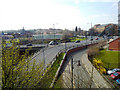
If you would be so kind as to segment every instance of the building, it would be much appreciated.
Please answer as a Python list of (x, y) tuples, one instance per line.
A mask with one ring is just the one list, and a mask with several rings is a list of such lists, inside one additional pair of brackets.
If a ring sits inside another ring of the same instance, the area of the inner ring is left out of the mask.
[(118, 34), (118, 25), (116, 24), (111, 24), (113, 23), (109, 24), (98, 24), (94, 25), (93, 29), (92, 27), (92, 32), (90, 29), (90, 32), (94, 35), (98, 35), (103, 36), (101, 35), (113, 36), (117, 36)]
[(2, 39), (12, 39), (13, 37), (13, 35), (2, 35)]
[(120, 37), (120, 0), (118, 3), (118, 34)]
[(120, 37), (114, 40), (109, 43), (109, 50), (118, 51), (120, 51)]

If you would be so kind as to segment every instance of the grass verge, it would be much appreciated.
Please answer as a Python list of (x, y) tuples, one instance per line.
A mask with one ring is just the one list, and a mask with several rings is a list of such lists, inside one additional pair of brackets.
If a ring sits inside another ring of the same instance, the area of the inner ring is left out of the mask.
[(54, 85), (54, 88), (63, 88), (63, 85), (62, 76), (61, 74), (59, 78), (58, 76), (58, 78)]
[(57, 58), (56, 56), (56, 60), (53, 64), (53, 66), (49, 69), (48, 70), (46, 74), (44, 76), (40, 82), (40, 83), (39, 87), (42, 88), (49, 88), (56, 73), (59, 67), (65, 53), (61, 53)]
[(110, 69), (119, 67), (120, 59), (119, 61), (120, 57), (119, 59), (120, 55), (120, 51), (111, 51), (101, 50), (100, 53), (96, 58), (101, 60), (104, 64), (105, 69), (106, 68), (109, 68)]
[(77, 40), (81, 40), (79, 41), (86, 40), (86, 38), (81, 38), (74, 37), (70, 38), (70, 40), (71, 42), (75, 42)]

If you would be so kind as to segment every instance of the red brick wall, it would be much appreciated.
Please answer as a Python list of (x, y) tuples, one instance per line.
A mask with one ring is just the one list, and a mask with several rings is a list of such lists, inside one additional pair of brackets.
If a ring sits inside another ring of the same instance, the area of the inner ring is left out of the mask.
[(120, 51), (120, 38), (119, 38), (115, 40), (110, 43), (109, 44), (109, 50), (115, 50)]

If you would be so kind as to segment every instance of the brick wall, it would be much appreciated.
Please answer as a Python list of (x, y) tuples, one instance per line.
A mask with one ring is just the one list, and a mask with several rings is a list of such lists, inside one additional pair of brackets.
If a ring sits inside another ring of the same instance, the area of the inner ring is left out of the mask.
[(120, 51), (120, 38), (117, 39), (109, 43), (109, 50), (115, 50)]

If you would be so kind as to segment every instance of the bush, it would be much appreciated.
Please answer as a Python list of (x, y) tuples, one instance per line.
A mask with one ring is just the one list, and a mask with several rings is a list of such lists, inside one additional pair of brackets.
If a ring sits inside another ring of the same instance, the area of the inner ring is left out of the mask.
[(102, 61), (95, 58), (93, 60), (93, 65), (98, 69), (96, 70), (100, 71), (100, 73), (106, 74), (106, 70), (103, 66), (103, 62)]
[(100, 73), (105, 74), (106, 74), (106, 70), (103, 66), (103, 62), (102, 61), (95, 58), (93, 60), (93, 64), (97, 69)]

